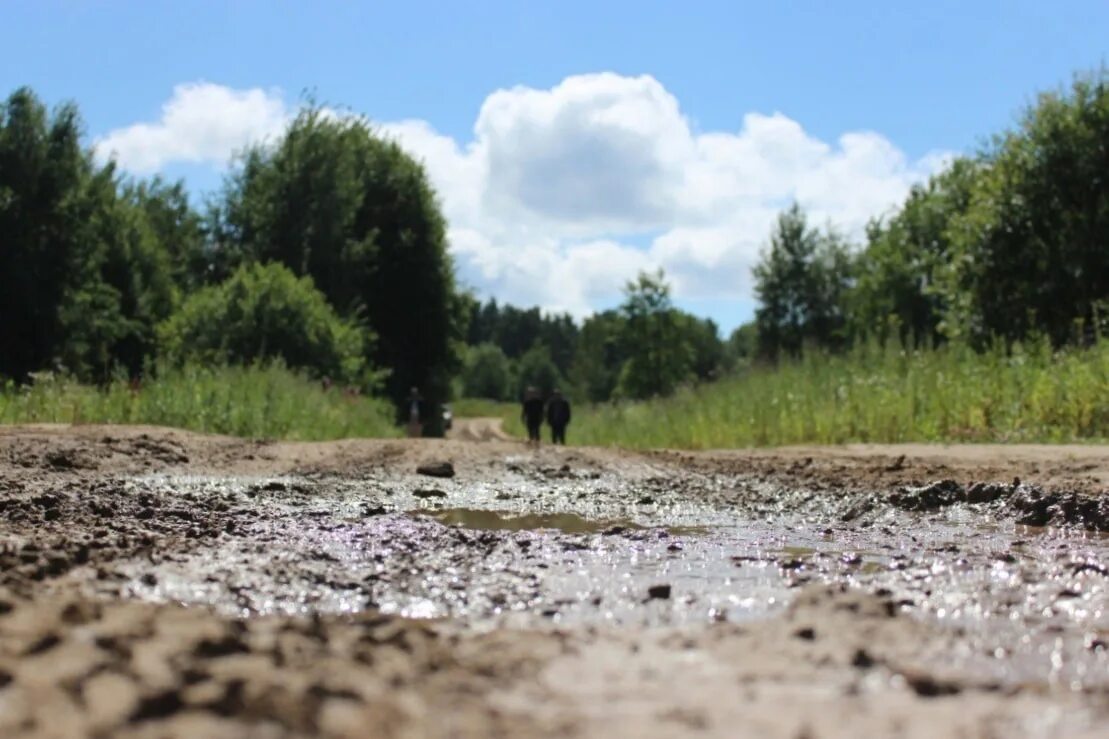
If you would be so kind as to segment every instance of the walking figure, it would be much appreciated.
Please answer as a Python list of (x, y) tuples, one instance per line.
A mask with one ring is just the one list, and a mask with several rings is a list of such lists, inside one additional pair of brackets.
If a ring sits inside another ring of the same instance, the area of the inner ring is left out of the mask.
[(524, 395), (521, 418), (527, 428), (529, 445), (533, 444), (538, 446), (540, 442), (540, 431), (544, 414), (544, 404), (536, 387), (528, 387)]
[(569, 402), (556, 387), (552, 394), (546, 408), (547, 421), (551, 427), (552, 439), (553, 444), (565, 444), (565, 436), (566, 428), (571, 419), (571, 411)]

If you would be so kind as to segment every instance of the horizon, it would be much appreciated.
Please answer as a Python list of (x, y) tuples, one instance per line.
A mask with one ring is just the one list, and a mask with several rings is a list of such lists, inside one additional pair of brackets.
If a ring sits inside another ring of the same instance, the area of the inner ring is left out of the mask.
[(481, 300), (581, 317), (619, 304), (622, 286), (640, 270), (663, 267), (673, 285), (675, 306), (715, 321), (724, 335), (754, 315), (750, 270), (778, 212), (792, 200), (801, 203), (817, 225), (831, 223), (857, 242), (867, 220), (896, 208), (912, 185), (1011, 126), (1035, 94), (1065, 85), (1075, 74), (1104, 64), (1109, 7), (1096, 2), (1069, 2), (1067, 15), (1032, 3), (937, 4), (908, 10), (855, 2), (832, 9), (805, 7), (735, 8), (722, 2), (642, 14), (631, 3), (563, 4), (558, 10), (490, 3), (471, 9), (326, 4), (326, 9), (247, 2), (157, 8), (126, 2), (106, 9), (51, 2), (4, 9), (20, 32), (0, 53), (0, 78), (7, 94), (25, 83), (51, 105), (75, 101), (102, 162), (111, 151), (126, 174), (183, 179), (195, 203), (217, 190), (235, 149), (279, 134), (310, 89), (324, 103), (364, 115), (424, 163), (443, 204), (458, 280)]

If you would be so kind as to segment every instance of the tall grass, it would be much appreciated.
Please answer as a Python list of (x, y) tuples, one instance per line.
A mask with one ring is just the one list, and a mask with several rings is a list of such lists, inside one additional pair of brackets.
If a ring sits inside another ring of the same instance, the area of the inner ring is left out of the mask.
[[(1109, 342), (1103, 341), (1089, 348), (1054, 352), (1045, 344), (977, 353), (959, 345), (916, 351), (868, 345), (841, 356), (811, 354), (801, 361), (751, 371), (713, 383), (684, 389), (671, 397), (648, 401), (575, 407), (569, 434), (571, 443), (633, 447), (721, 448), (809, 443), (832, 444), (852, 442), (1057, 442), (1109, 439)], [(518, 423), (510, 422), (505, 429), (517, 432)], [(503, 417), (513, 422), (517, 411)]]
[(108, 423), (166, 425), (199, 431), (259, 438), (318, 440), (351, 437), (397, 437), (391, 406), (384, 400), (346, 393), (336, 387), (326, 391), (319, 383), (276, 364), (251, 367), (212, 367), (190, 366), (180, 369), (164, 369), (138, 387), (121, 378), (101, 388), (81, 385), (63, 377), (40, 373), (33, 384), (21, 387), (10, 383), (0, 390), (0, 423)]

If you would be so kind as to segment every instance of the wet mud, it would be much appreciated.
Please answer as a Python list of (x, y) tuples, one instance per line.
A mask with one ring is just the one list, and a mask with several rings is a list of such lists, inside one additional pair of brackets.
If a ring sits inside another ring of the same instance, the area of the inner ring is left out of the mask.
[(356, 441), (315, 444), (249, 442), (157, 429), (38, 427), (0, 430), (0, 734), (56, 736), (356, 736), (743, 735), (799, 736), (920, 735), (1099, 736), (1109, 718), (1109, 497), (1103, 492), (1109, 454), (1102, 448), (888, 449), (685, 454), (542, 448), (536, 452), (506, 441)]

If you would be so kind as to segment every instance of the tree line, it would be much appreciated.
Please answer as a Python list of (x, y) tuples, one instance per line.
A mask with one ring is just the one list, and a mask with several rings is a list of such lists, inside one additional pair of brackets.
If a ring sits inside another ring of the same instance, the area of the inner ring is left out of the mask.
[(993, 138), (977, 155), (958, 158), (923, 184), (915, 186), (897, 211), (871, 221), (862, 246), (852, 246), (831, 227), (816, 228), (796, 204), (780, 215), (754, 273), (759, 306), (754, 323), (758, 355), (771, 360), (800, 355), (806, 347), (836, 352), (862, 340), (892, 340), (919, 347), (958, 339), (979, 348), (995, 341), (1048, 340), (1055, 346), (1091, 340), (1106, 329), (1109, 298), (1109, 76), (1104, 68), (1077, 76), (1068, 89), (1041, 94), (1023, 113), (1015, 127)]
[(82, 121), (73, 103), (48, 111), (31, 89), (21, 87), (0, 105), (0, 375), (22, 383), (40, 370), (57, 370), (89, 382), (102, 382), (120, 373), (139, 378), (159, 362), (214, 361), (240, 363), (279, 358), (292, 367), (364, 389), (377, 388), (399, 403), (414, 385), (433, 403), (445, 400), (460, 361), (455, 345), (463, 340), (467, 315), (445, 242), (445, 222), (423, 168), (395, 143), (378, 135), (362, 117), (329, 115), (317, 104), (306, 105), (276, 142), (251, 146), (236, 158), (220, 193), (198, 210), (191, 206), (181, 183), (124, 177), (113, 163), (98, 164), (91, 149), (82, 143)]
[(817, 227), (796, 204), (780, 215), (754, 272), (758, 308), (754, 319), (723, 340), (715, 324), (675, 308), (664, 274), (642, 274), (627, 284), (622, 304), (576, 323), (571, 317), (477, 300), (456, 283), (440, 207), (423, 167), (359, 116), (335, 114), (310, 101), (275, 141), (250, 146), (235, 157), (221, 189), (200, 207), (193, 207), (181, 182), (127, 177), (112, 163), (100, 164), (85, 144), (79, 110), (71, 103), (49, 110), (28, 87), (14, 91), (0, 106), (0, 376), (24, 383), (40, 370), (54, 370), (97, 384), (120, 374), (139, 379), (162, 364), (211, 363), (244, 364), (275, 359), (313, 376), (385, 394), (401, 410), (410, 387), (417, 386), (433, 406), (458, 394), (514, 401), (529, 384), (548, 392), (557, 384), (576, 399), (598, 402), (665, 395), (684, 383), (710, 380), (750, 362), (796, 357), (808, 349), (838, 352), (862, 341), (899, 341), (917, 347), (958, 340), (973, 346), (1043, 337), (1056, 345), (1089, 340), (1105, 327), (1109, 296), (1109, 90), (1105, 68), (1078, 76), (1068, 88), (1040, 95), (1013, 127), (911, 190), (901, 207), (870, 222), (862, 245), (853, 244), (830, 225)]
[(517, 400), (532, 385), (547, 396), (557, 386), (574, 398), (596, 402), (623, 399), (639, 399), (669, 394), (681, 383), (715, 379), (736, 363), (713, 320), (700, 318), (673, 307), (665, 276), (661, 273), (640, 275), (626, 286), (624, 302), (617, 308), (587, 316), (580, 326), (567, 314), (543, 314), (539, 308), (523, 309), (493, 301), (471, 303), (467, 348), (458, 387), (460, 395), (498, 400)]

